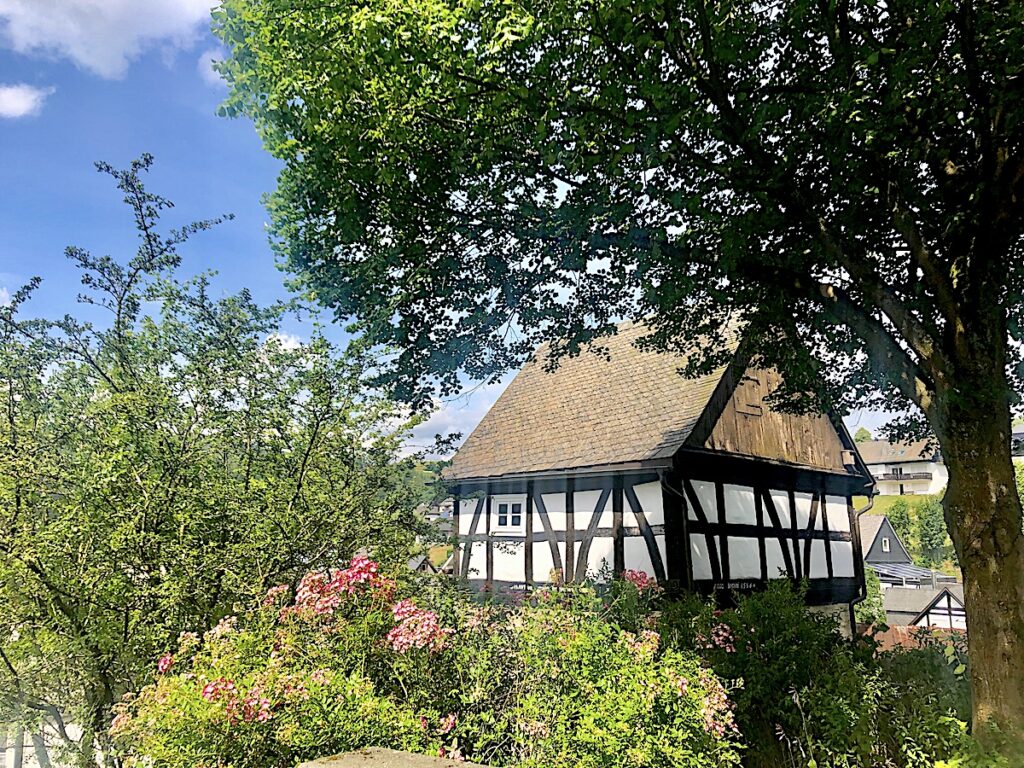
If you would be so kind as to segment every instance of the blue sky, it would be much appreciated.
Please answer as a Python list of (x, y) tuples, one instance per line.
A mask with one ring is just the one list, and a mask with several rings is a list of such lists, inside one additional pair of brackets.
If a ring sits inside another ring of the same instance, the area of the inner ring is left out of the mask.
[[(65, 246), (75, 245), (123, 259), (135, 248), (132, 220), (110, 178), (94, 171), (93, 162), (103, 160), (121, 168), (146, 151), (157, 160), (146, 181), (150, 189), (176, 202), (164, 220), (169, 226), (232, 212), (236, 218), (196, 237), (182, 248), (182, 277), (216, 269), (215, 288), (227, 294), (247, 286), (261, 303), (288, 296), (267, 239), (262, 195), (273, 189), (279, 164), (264, 151), (250, 121), (219, 118), (215, 111), (226, 90), (208, 63), (222, 54), (209, 29), (209, 0), (0, 0), (0, 301), (37, 274), (44, 281), (25, 311), (37, 316), (58, 317), (68, 312), (89, 313), (75, 301), (80, 277), (63, 255)], [(504, 387), (488, 385), (445, 403), (413, 439), (424, 445), (434, 433), (469, 432)], [(309, 328), (294, 322), (283, 330), (303, 337)], [(330, 336), (342, 340), (340, 328)]]
[[(165, 223), (174, 225), (231, 212), (237, 218), (195, 238), (183, 250), (183, 276), (216, 269), (215, 287), (228, 294), (247, 286), (262, 303), (285, 297), (284, 276), (277, 268), (267, 240), (261, 196), (273, 188), (279, 164), (264, 151), (250, 122), (216, 117), (215, 109), (226, 90), (208, 64), (221, 53), (209, 30), (209, 0), (0, 0), (0, 300), (36, 274), (44, 281), (28, 309), (35, 315), (55, 317), (77, 310), (78, 274), (64, 259), (63, 248), (71, 244), (122, 258), (134, 248), (133, 224), (109, 177), (96, 173), (92, 164), (100, 159), (120, 167), (147, 151), (157, 159), (147, 181), (150, 189), (176, 202)], [(420, 436), (459, 430), (467, 435), (504, 387), (480, 387), (448, 403), (418, 432)], [(881, 417), (861, 413), (847, 422), (876, 427)], [(297, 323), (286, 331), (302, 336), (304, 328)]]

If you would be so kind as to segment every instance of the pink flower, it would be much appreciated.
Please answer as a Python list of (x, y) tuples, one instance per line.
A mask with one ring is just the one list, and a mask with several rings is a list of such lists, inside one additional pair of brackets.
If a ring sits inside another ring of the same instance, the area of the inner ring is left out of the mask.
[(291, 614), (296, 613), (318, 616), (333, 614), (344, 598), (367, 592), (375, 598), (389, 600), (394, 591), (395, 585), (394, 581), (381, 575), (377, 563), (363, 555), (358, 555), (351, 560), (348, 568), (326, 572), (310, 572), (303, 577), (298, 586), (293, 606), (282, 609), (280, 616), (283, 618)]
[(687, 692), (689, 683), (685, 677), (679, 677), (675, 682), (676, 687), (678, 696), (682, 697)]
[(393, 614), (399, 623), (388, 632), (385, 639), (394, 651), (401, 653), (414, 649), (428, 649), (432, 651), (441, 650), (447, 637), (453, 631), (441, 627), (436, 613), (418, 608), (410, 600), (405, 600), (393, 606)]
[(211, 702), (215, 701), (224, 696), (230, 696), (234, 694), (235, 688), (233, 681), (220, 676), (218, 679), (208, 682), (202, 689), (201, 694), (204, 699)]
[(702, 709), (705, 731), (718, 738), (722, 738), (727, 731), (738, 732), (733, 713), (733, 704), (729, 701), (727, 693), (721, 683), (710, 675), (704, 674), (701, 681), (708, 687)]
[(174, 658), (172, 654), (168, 653), (159, 658), (157, 665), (157, 672), (160, 674), (166, 674), (172, 667), (174, 663)]
[(404, 599), (392, 605), (392, 611), (395, 621), (402, 621), (418, 613), (418, 609), (413, 600), (409, 599)]
[(631, 583), (640, 591), (649, 589), (653, 591), (660, 589), (655, 579), (654, 579), (646, 573), (641, 571), (627, 569), (622, 572), (622, 578)]
[(731, 627), (724, 623), (720, 623), (711, 628), (710, 639), (702, 633), (698, 633), (695, 638), (695, 643), (698, 648), (707, 649), (718, 648), (724, 650), (728, 653), (733, 653), (736, 651), (735, 640)]
[(438, 757), (457, 762), (464, 762), (465, 758), (462, 754), (460, 748), (455, 748), (449, 751), (443, 746), (439, 748)]
[(454, 729), (457, 723), (457, 715), (453, 713), (449, 713), (440, 723), (439, 728), (439, 733), (443, 735), (447, 734)]
[(281, 596), (286, 595), (290, 590), (290, 586), (286, 584), (281, 584), (269, 588), (262, 602), (262, 606), (266, 608), (273, 607)]

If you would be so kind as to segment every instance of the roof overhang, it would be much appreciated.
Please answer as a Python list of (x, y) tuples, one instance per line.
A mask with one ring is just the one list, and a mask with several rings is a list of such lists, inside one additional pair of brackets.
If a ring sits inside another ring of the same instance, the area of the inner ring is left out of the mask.
[(651, 460), (615, 463), (582, 467), (556, 468), (535, 471), (500, 474), (502, 475), (459, 477), (443, 476), (442, 480), (449, 487), (464, 485), (479, 485), (485, 483), (513, 482), (523, 480), (547, 480), (565, 478), (595, 477), (613, 474), (653, 472), (670, 469), (673, 464), (673, 457), (651, 459)]

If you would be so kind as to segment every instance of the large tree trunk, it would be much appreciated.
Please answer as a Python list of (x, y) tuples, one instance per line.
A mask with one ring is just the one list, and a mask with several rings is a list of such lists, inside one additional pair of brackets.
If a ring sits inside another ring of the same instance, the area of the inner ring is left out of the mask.
[[(1015, 741), (1024, 739), (1024, 538), (1020, 500), (1017, 493), (1010, 449), (1010, 420), (1006, 397), (989, 379), (988, 386), (979, 389), (994, 393), (986, 408), (976, 389), (969, 405), (962, 400), (947, 411), (939, 437), (950, 480), (944, 500), (945, 518), (962, 567), (968, 625), (968, 642), (973, 698), (973, 731), (984, 742), (990, 741), (992, 725)], [(998, 379), (1002, 371), (990, 371)]]

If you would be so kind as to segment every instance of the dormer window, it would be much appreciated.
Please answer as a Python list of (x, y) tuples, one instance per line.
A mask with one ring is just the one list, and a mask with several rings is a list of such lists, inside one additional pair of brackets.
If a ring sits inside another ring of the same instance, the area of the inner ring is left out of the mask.
[(891, 552), (891, 543), (889, 537), (883, 537), (881, 541), (882, 549), (883, 553), (887, 553)]

